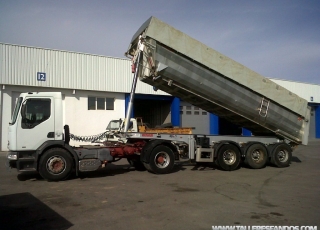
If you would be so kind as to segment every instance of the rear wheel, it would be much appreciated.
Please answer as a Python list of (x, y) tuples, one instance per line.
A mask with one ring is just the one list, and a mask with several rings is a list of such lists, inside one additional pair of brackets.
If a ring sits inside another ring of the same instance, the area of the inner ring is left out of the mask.
[(249, 166), (254, 169), (258, 169), (263, 168), (266, 164), (268, 159), (267, 158), (267, 150), (262, 144), (256, 143), (254, 144), (253, 144), (246, 150), (245, 157), (245, 163)]
[(271, 163), (276, 166), (281, 168), (282, 167), (288, 167), (290, 164), (292, 156), (292, 150), (290, 146), (284, 143), (279, 144), (275, 145), (272, 151), (271, 158)]
[(65, 149), (57, 148), (52, 148), (54, 149), (50, 149), (43, 154), (40, 159), (39, 166), (39, 172), (42, 177), (50, 181), (57, 181), (66, 179), (70, 174), (72, 170), (73, 166), (73, 161), (71, 156)]
[(218, 149), (217, 162), (216, 160), (217, 163), (223, 170), (230, 171), (237, 169), (240, 163), (240, 153), (239, 149), (235, 146), (231, 144), (224, 144)]
[(163, 145), (162, 145), (155, 147), (151, 152), (150, 157), (149, 164), (144, 164), (148, 170), (154, 173), (159, 174), (163, 174), (170, 173), (172, 170), (174, 166), (174, 154), (172, 150), (168, 147)]

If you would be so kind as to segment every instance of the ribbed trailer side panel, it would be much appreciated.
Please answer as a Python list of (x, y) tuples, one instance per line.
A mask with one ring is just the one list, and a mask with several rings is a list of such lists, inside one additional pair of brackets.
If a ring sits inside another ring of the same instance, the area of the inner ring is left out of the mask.
[(142, 66), (144, 67), (139, 74), (141, 80), (164, 91), (180, 98), (203, 109), (218, 115), (236, 124), (252, 131), (254, 135), (277, 135), (299, 144), (307, 144), (309, 128), (310, 109), (307, 105), (307, 101), (249, 69), (219, 53), (155, 18), (151, 18), (145, 22), (133, 37), (127, 53), (133, 57), (137, 48), (137, 42), (139, 35), (143, 34), (145, 47)]

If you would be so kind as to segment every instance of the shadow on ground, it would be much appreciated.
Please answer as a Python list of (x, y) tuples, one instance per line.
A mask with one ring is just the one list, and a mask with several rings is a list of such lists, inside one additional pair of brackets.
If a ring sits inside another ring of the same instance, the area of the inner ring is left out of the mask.
[(29, 193), (19, 193), (15, 194), (0, 196), (0, 225), (2, 230), (9, 229), (44, 229), (48, 230), (59, 229), (67, 229), (74, 225), (61, 216), (39, 200)]
[[(115, 165), (110, 163), (104, 168), (98, 169), (97, 171), (85, 172), (79, 172), (79, 176), (76, 176), (75, 172), (71, 174), (67, 180), (72, 180), (80, 178), (80, 179), (91, 178), (100, 178), (105, 177), (114, 176), (127, 173), (134, 171), (136, 171), (140, 173), (151, 173), (144, 170), (137, 170), (133, 167), (128, 164), (120, 165)], [(20, 181), (33, 181), (44, 180), (40, 175), (38, 172), (22, 172), (17, 175), (17, 179)], [(175, 166), (171, 173), (175, 173), (179, 171), (182, 171), (186, 169), (181, 165), (175, 165)]]

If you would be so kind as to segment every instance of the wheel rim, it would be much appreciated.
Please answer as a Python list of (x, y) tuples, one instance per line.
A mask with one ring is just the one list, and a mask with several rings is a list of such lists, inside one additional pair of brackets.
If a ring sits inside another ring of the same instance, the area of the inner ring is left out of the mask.
[(288, 152), (287, 151), (283, 149), (284, 150), (280, 150), (277, 155), (277, 156), (280, 162), (286, 162), (287, 161), (289, 156), (288, 157)]
[(52, 174), (57, 175), (61, 174), (65, 171), (66, 167), (66, 162), (64, 158), (60, 156), (51, 156), (47, 161), (47, 171)]
[(223, 160), (225, 164), (229, 165), (233, 165), (235, 163), (236, 159), (236, 153), (234, 151), (230, 150), (225, 150), (227, 151), (223, 152)]
[(165, 168), (169, 165), (170, 161), (170, 157), (169, 157), (168, 153), (164, 152), (160, 152), (156, 154), (154, 160), (155, 165), (159, 168)]
[(251, 157), (253, 160), (254, 161), (257, 163), (261, 162), (262, 160), (263, 162), (263, 154), (261, 150), (259, 149), (255, 149), (255, 150), (251, 152)]

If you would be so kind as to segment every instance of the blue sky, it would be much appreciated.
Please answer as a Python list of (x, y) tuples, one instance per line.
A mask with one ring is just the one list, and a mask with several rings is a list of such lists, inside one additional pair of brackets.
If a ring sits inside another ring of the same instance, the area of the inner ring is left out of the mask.
[(137, 0), (133, 1), (123, 0), (0, 0), (0, 42), (7, 43), (95, 54), (124, 58), (124, 54), (134, 33), (150, 16), (154, 16), (229, 57), (235, 60), (266, 77), (311, 83), (320, 84), (320, 1), (312, 0), (308, 1), (282, 0), (257, 1), (225, 0), (160, 0), (156, 1), (148, 0)]

